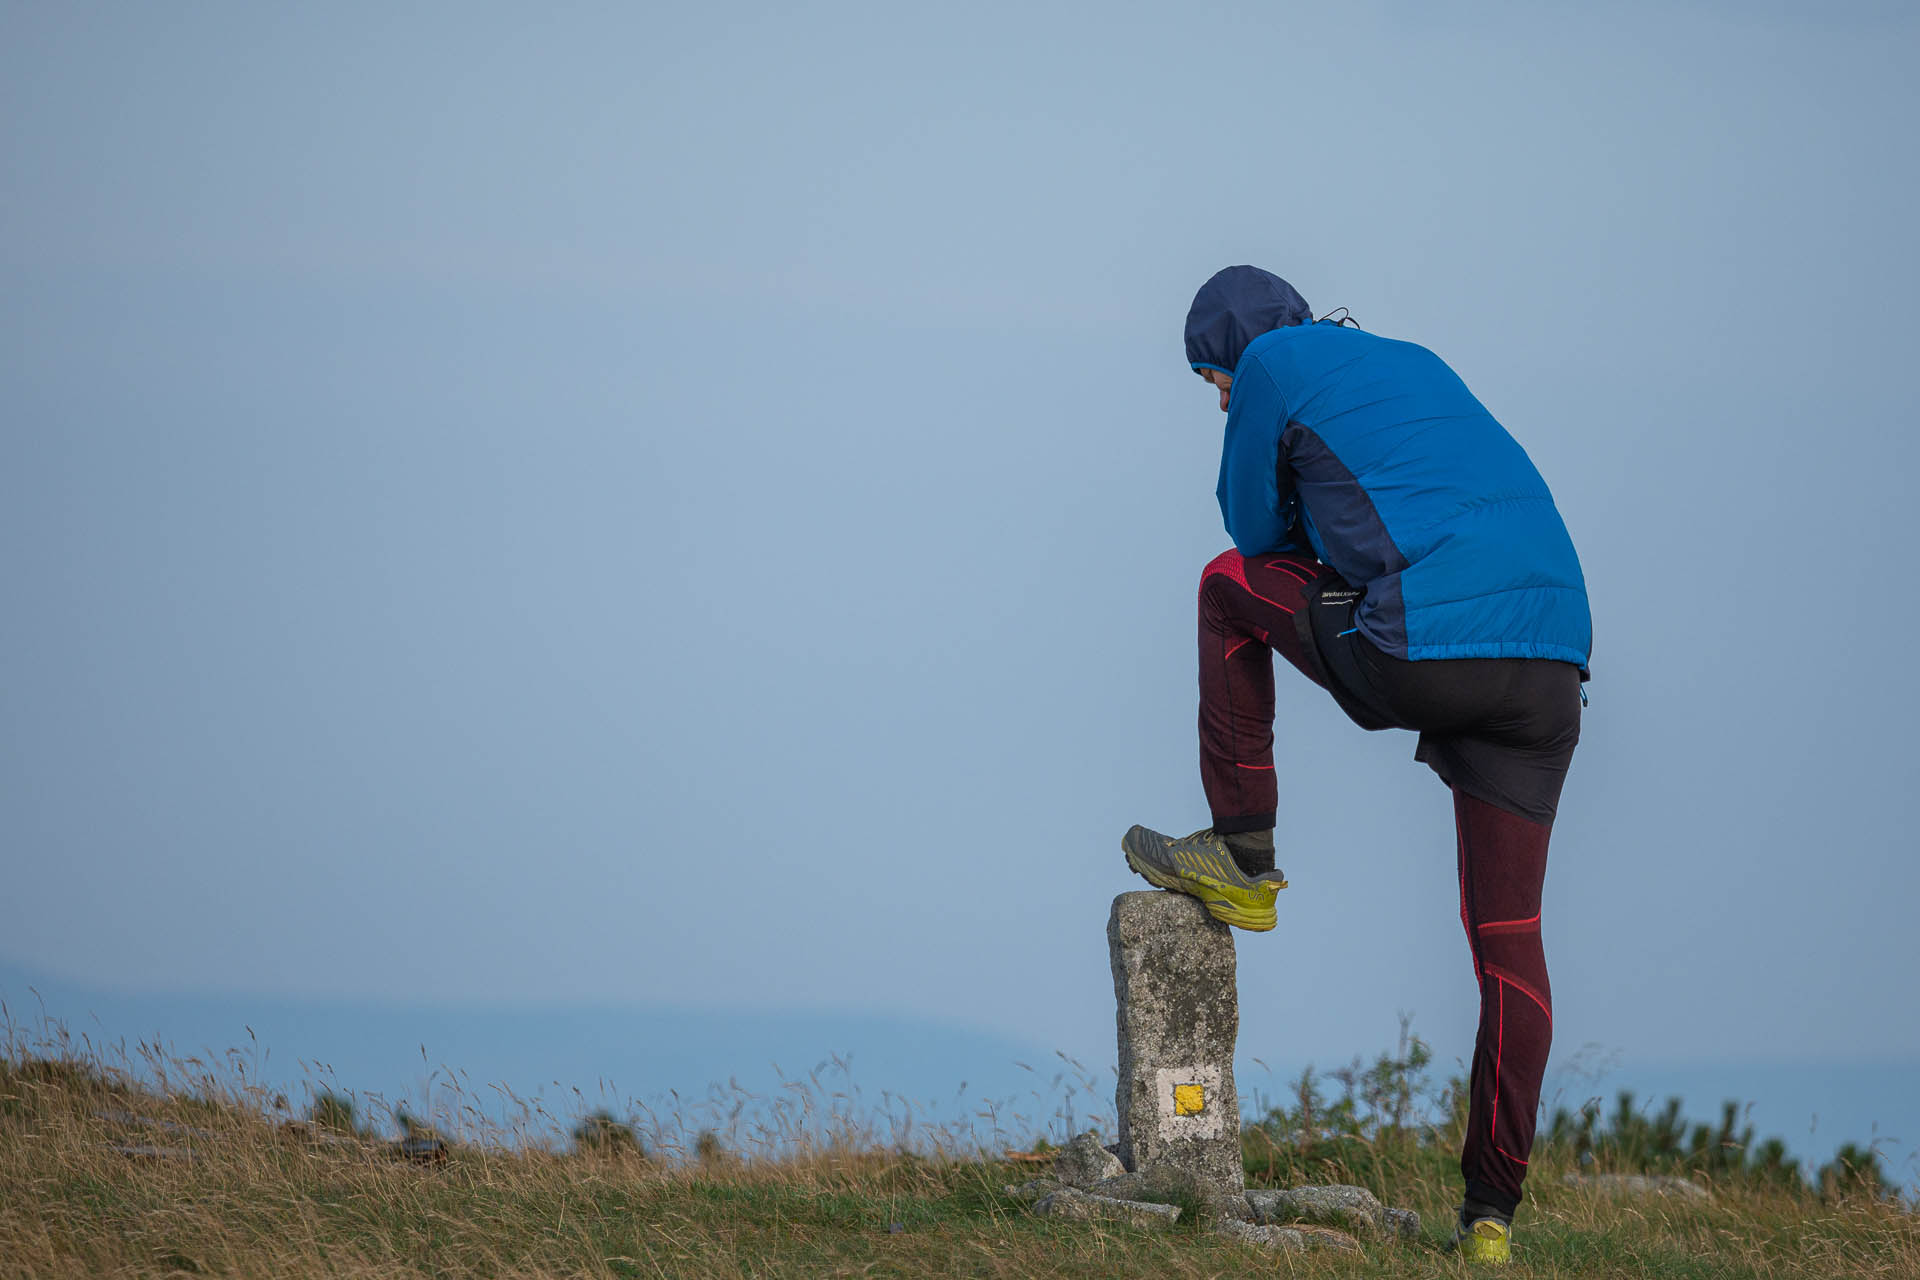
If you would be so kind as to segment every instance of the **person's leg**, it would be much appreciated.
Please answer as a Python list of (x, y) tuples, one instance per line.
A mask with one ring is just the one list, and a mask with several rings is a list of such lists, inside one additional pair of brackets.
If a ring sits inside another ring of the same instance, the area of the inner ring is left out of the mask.
[(1275, 895), (1287, 884), (1275, 867), (1273, 836), (1277, 795), (1272, 754), (1274, 693), (1271, 653), (1277, 650), (1318, 683), (1320, 677), (1295, 624), (1326, 569), (1307, 556), (1283, 553), (1248, 558), (1230, 550), (1208, 563), (1199, 590), (1200, 743), (1203, 780), (1214, 825), (1181, 839), (1136, 824), (1121, 839), (1129, 866), (1153, 885), (1197, 897), (1218, 921), (1262, 932), (1276, 927)]
[(1535, 822), (1455, 789), (1455, 803), (1462, 916), (1481, 993), (1480, 1021), (1470, 1074), (1470, 1108), (1461, 1164), (1466, 1183), (1464, 1219), (1494, 1216), (1509, 1222), (1520, 1200), (1534, 1135), (1537, 1107), (1552, 1036), (1551, 996), (1540, 931), (1541, 898), (1551, 825)]
[(1289, 552), (1246, 558), (1231, 550), (1210, 561), (1203, 572), (1199, 593), (1199, 731), (1202, 778), (1216, 831), (1225, 836), (1265, 836), (1269, 868), (1277, 798), (1273, 756), (1274, 683), (1272, 653), (1278, 652), (1317, 684), (1321, 680), (1297, 633), (1293, 616), (1306, 606), (1311, 586), (1329, 570), (1308, 556)]
[[(1461, 1158), (1466, 1185), (1461, 1226), (1490, 1218), (1508, 1224), (1521, 1197), (1552, 1032), (1551, 995), (1540, 930), (1541, 894), (1553, 821), (1580, 730), (1579, 672), (1569, 664), (1541, 660), (1483, 659), (1411, 662), (1389, 658), (1357, 640), (1355, 669), (1369, 694), (1401, 723), (1422, 731), (1416, 758), (1430, 765), (1451, 788), (1454, 797), (1462, 917), (1482, 998), (1470, 1082), (1469, 1121)], [(1467, 1256), (1496, 1261), (1505, 1256), (1507, 1235), (1502, 1230), (1462, 1232), (1461, 1245)]]

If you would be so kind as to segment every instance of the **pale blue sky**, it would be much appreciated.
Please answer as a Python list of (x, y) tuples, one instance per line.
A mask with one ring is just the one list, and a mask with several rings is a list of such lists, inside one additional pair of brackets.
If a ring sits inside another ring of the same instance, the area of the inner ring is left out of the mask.
[[(1372, 328), (1440, 351), (1528, 449), (1556, 492), (1585, 564), (1596, 616), (1593, 701), (1555, 835), (1545, 913), (1560, 1043), (1681, 1061), (1919, 1059), (1916, 837), (1914, 501), (1920, 18), (1900, 5), (324, 6), (5, 4), (0, 22), (0, 962), (125, 993), (914, 1013), (1099, 1058), (1113, 1036), (1103, 927), (1126, 826), (1198, 827), (1192, 598), (1200, 565), (1226, 544), (1212, 496), (1221, 417), (1179, 346), (1190, 294), (1218, 266), (1256, 262)], [(1403, 1008), (1448, 1056), (1470, 1045), (1475, 989), (1458, 923), (1448, 799), (1401, 734), (1363, 735), (1301, 680), (1282, 680), (1282, 928), (1240, 946), (1248, 1051), (1326, 1062), (1382, 1045)]]

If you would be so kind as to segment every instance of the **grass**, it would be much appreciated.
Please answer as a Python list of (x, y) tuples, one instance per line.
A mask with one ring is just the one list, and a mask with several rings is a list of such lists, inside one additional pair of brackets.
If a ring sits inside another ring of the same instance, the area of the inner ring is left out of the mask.
[[(0, 1057), (0, 1274), (27, 1276), (897, 1276), (1190, 1278), (1242, 1275), (1431, 1277), (1469, 1274), (1438, 1247), (1458, 1186), (1444, 1131), (1402, 1128), (1328, 1136), (1273, 1124), (1248, 1128), (1250, 1180), (1353, 1179), (1424, 1216), (1428, 1237), (1406, 1245), (1370, 1244), (1364, 1256), (1271, 1254), (1210, 1235), (1194, 1216), (1166, 1235), (1036, 1218), (1002, 1190), (1034, 1176), (1034, 1164), (874, 1145), (872, 1132), (848, 1125), (762, 1155), (730, 1153), (717, 1141), (650, 1158), (639, 1140), (606, 1137), (613, 1117), (585, 1117), (571, 1151), (469, 1137), (450, 1141), (444, 1163), (415, 1165), (335, 1109), (330, 1127), (290, 1125), (278, 1099), (204, 1070), (173, 1073), (164, 1086), (86, 1058), (25, 1054), (17, 1047)], [(1920, 1218), (1885, 1197), (1735, 1178), (1716, 1184), (1713, 1200), (1612, 1199), (1561, 1184), (1578, 1157), (1566, 1143), (1538, 1151), (1511, 1275), (1526, 1277), (1920, 1277)], [(115, 1148), (160, 1148), (172, 1155), (129, 1155)]]

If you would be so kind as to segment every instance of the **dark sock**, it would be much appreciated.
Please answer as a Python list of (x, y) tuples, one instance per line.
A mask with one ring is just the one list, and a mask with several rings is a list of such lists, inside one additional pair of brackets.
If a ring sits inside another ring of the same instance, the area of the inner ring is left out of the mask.
[(1251, 878), (1275, 870), (1275, 850), (1273, 830), (1227, 834), (1222, 837), (1241, 872)]
[(1493, 1218), (1510, 1227), (1513, 1220), (1513, 1211), (1504, 1211), (1496, 1206), (1467, 1197), (1464, 1201), (1460, 1213), (1460, 1224), (1463, 1230), (1470, 1226), (1472, 1222), (1485, 1218)]

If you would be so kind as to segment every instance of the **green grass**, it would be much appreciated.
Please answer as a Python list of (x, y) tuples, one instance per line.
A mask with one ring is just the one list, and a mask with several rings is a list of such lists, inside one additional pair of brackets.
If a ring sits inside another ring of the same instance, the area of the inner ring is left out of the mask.
[[(266, 1099), (199, 1079), (178, 1091), (148, 1090), (91, 1062), (0, 1058), (0, 1274), (28, 1276), (810, 1276), (1139, 1277), (1143, 1280), (1244, 1275), (1436, 1277), (1468, 1273), (1438, 1247), (1458, 1182), (1443, 1130), (1397, 1129), (1289, 1145), (1249, 1136), (1252, 1180), (1352, 1179), (1423, 1215), (1429, 1235), (1419, 1243), (1369, 1245), (1363, 1256), (1272, 1254), (1211, 1236), (1197, 1220), (1164, 1235), (1036, 1218), (1002, 1191), (1033, 1176), (1034, 1164), (873, 1149), (857, 1132), (778, 1158), (748, 1158), (710, 1149), (706, 1159), (647, 1159), (634, 1144), (579, 1142), (572, 1154), (498, 1143), (456, 1142), (442, 1165), (396, 1161), (385, 1142), (295, 1131)], [(1515, 1277), (1920, 1277), (1920, 1223), (1896, 1202), (1864, 1192), (1828, 1194), (1738, 1179), (1716, 1185), (1712, 1201), (1612, 1200), (1560, 1183), (1575, 1156), (1549, 1146), (1537, 1164), (1519, 1226)], [(191, 1158), (135, 1159), (113, 1151), (114, 1143), (148, 1143), (189, 1151)], [(117, 1111), (191, 1127), (195, 1132), (129, 1124)]]

